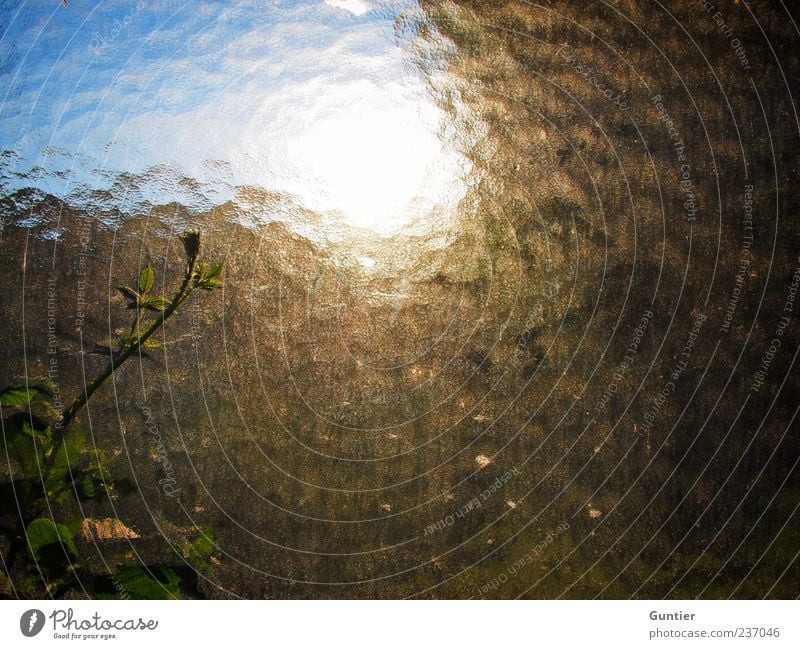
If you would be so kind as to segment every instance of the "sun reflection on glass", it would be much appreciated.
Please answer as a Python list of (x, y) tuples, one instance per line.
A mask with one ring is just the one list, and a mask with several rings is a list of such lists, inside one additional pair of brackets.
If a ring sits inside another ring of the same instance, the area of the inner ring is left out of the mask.
[(414, 220), (437, 210), (441, 213), (454, 209), (466, 192), (465, 177), (469, 166), (467, 160), (439, 137), (446, 116), (423, 91), (393, 82), (382, 86), (371, 83), (357, 83), (328, 89), (297, 110), (285, 141), (285, 160), (272, 160), (290, 171), (289, 176), (284, 175), (282, 188), (294, 194), (304, 206), (315, 211), (335, 213), (351, 226), (385, 236), (397, 233)]

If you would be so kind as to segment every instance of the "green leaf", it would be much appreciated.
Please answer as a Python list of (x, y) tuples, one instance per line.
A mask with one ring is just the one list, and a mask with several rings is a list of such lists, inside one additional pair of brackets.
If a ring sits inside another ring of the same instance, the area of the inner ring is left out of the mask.
[(213, 290), (219, 288), (223, 285), (221, 281), (217, 279), (207, 279), (199, 282), (198, 281), (197, 288), (204, 290)]
[(73, 534), (67, 526), (54, 523), (51, 519), (36, 519), (29, 524), (26, 531), (29, 547), (33, 557), (37, 560), (41, 559), (41, 553), (43, 549), (52, 544), (59, 544), (76, 559), (78, 555), (78, 552), (74, 542)]
[(32, 426), (30, 422), (30, 416), (25, 412), (18, 412), (2, 420), (2, 437), (0, 437), (0, 448), (4, 447), (7, 452), (18, 461), (25, 478), (38, 478), (40, 474), (40, 468), (43, 463), (42, 455), (49, 447), (51, 430), (35, 418)]
[(26, 478), (39, 478), (41, 467), (43, 463), (41, 456), (41, 446), (37, 446), (34, 440), (21, 435), (19, 435), (8, 441), (8, 447), (13, 453), (21, 466), (23, 474)]
[(29, 385), (35, 388), (39, 393), (50, 391), (56, 389), (56, 385), (53, 380), (46, 376), (40, 376), (29, 379)]
[(220, 278), (225, 269), (225, 263), (222, 262), (209, 268), (203, 263), (201, 263), (195, 277), (195, 287), (204, 290), (213, 290), (222, 287), (222, 282)]
[(83, 477), (80, 485), (83, 496), (90, 499), (95, 497), (97, 494), (97, 486), (93, 477), (93, 476), (87, 473)]
[(137, 304), (141, 301), (141, 297), (138, 292), (131, 288), (126, 286), (118, 286), (117, 289), (125, 297), (131, 300)]
[(225, 262), (221, 262), (213, 266), (208, 271), (205, 276), (206, 279), (212, 279), (220, 277), (224, 271), (225, 266)]
[(20, 429), (22, 433), (31, 438), (36, 438), (40, 444), (51, 439), (52, 432), (49, 426), (43, 429), (38, 429), (31, 425), (29, 421), (23, 421)]
[(51, 438), (52, 432), (50, 427), (36, 417), (31, 417), (27, 412), (17, 412), (3, 420), (3, 429), (5, 433), (5, 439), (9, 440), (17, 436), (21, 435), (28, 439), (35, 439), (38, 443), (43, 444)]
[(36, 396), (38, 390), (24, 386), (15, 386), (4, 389), (0, 394), (0, 404), (5, 407), (14, 407), (26, 405)]
[(68, 434), (61, 445), (52, 451), (56, 453), (51, 470), (45, 478), (44, 483), (45, 491), (48, 497), (58, 503), (64, 502), (69, 494), (69, 487), (78, 471), (85, 452), (85, 434), (81, 431), (75, 431)]
[(188, 560), (202, 565), (214, 551), (216, 547), (213, 530), (209, 526), (200, 530), (201, 534), (194, 542), (185, 544), (183, 548), (183, 556)]
[(150, 567), (148, 571), (140, 567), (129, 567), (117, 573), (116, 580), (120, 585), (120, 594), (127, 593), (132, 599), (156, 600), (180, 598), (180, 578), (175, 572), (168, 568), (156, 567)]
[(193, 279), (195, 286), (205, 278), (206, 269), (205, 262), (201, 261), (197, 266), (193, 275)]
[(107, 460), (105, 453), (101, 450), (97, 449), (94, 453), (88, 452), (84, 455), (91, 457), (91, 461), (76, 478), (76, 482), (84, 496), (88, 498), (93, 498), (101, 492), (106, 491), (108, 487), (108, 477), (109, 473), (106, 468)]
[(165, 297), (159, 296), (145, 299), (142, 303), (142, 307), (155, 311), (164, 311), (171, 303), (171, 301)]
[(154, 273), (152, 268), (149, 264), (146, 268), (141, 271), (139, 278), (139, 292), (143, 295), (149, 292), (153, 288), (154, 282)]

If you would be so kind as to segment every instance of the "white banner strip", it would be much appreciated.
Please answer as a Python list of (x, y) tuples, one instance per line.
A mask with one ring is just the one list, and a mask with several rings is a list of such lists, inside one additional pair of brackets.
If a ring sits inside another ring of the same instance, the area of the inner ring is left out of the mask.
[(607, 601), (466, 601), (268, 601), (182, 601), (172, 602), (122, 601), (99, 602), (8, 601), (0, 603), (0, 637), (3, 647), (94, 646), (98, 643), (116, 648), (184, 646), (197, 641), (202, 647), (235, 646), (395, 649), (414, 647), (543, 647), (550, 646), (631, 648), (688, 645), (698, 647), (800, 647), (800, 603), (793, 601), (764, 602), (738, 601), (611, 602)]

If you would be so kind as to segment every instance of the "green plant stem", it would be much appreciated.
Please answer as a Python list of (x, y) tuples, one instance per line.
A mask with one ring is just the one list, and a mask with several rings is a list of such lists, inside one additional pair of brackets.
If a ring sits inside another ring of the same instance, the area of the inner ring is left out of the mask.
[(110, 362), (103, 372), (93, 379), (63, 413), (60, 422), (60, 426), (55, 429), (53, 433), (51, 453), (45, 462), (43, 476), (47, 476), (52, 468), (59, 449), (63, 443), (68, 428), (80, 410), (113, 373), (151, 337), (192, 293), (194, 289), (192, 282), (197, 262), (197, 255), (194, 255), (187, 264), (186, 275), (177, 293), (169, 305), (141, 336), (136, 336), (123, 350), (116, 359), (112, 354)]
[(140, 331), (141, 311), (142, 307), (137, 303), (136, 307), (136, 311), (134, 320), (131, 326), (131, 330), (129, 334), (130, 340), (135, 340), (138, 336)]

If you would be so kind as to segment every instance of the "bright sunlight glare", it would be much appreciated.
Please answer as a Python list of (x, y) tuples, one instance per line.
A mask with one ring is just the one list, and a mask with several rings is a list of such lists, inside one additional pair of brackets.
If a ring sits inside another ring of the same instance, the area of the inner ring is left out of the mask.
[(349, 225), (383, 235), (393, 235), (415, 219), (438, 209), (454, 208), (465, 192), (463, 177), (468, 165), (463, 157), (447, 147), (439, 135), (444, 119), (444, 113), (421, 93), (412, 93), (394, 83), (381, 87), (371, 82), (362, 82), (321, 94), (300, 111), (304, 116), (303, 123), (293, 129), (295, 136), (287, 140), (286, 163), (293, 171), (287, 188), (307, 207), (316, 211), (338, 213)]

